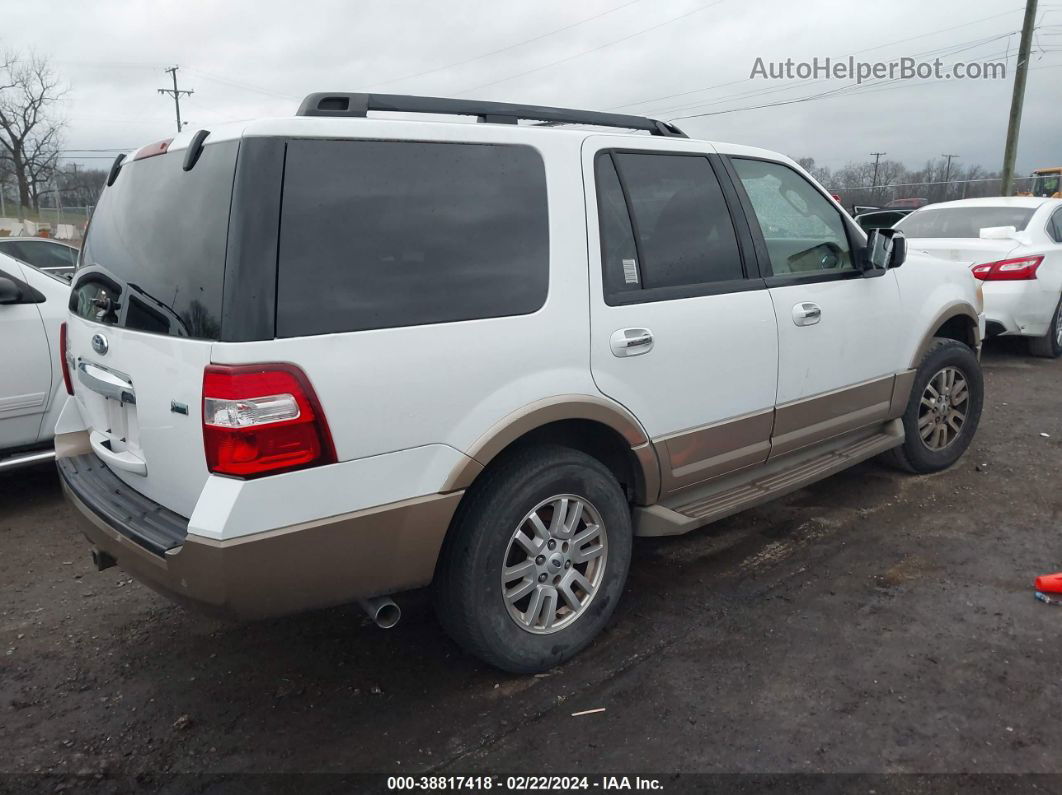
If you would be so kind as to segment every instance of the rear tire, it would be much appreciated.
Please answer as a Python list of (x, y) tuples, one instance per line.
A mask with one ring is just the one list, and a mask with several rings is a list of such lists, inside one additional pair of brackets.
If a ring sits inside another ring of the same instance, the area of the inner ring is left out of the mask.
[(1047, 358), (1059, 358), (1062, 354), (1062, 298), (1056, 307), (1047, 331), (1044, 336), (1036, 338), (1029, 338), (1028, 345), (1030, 353), (1035, 356)]
[(943, 470), (955, 463), (965, 452), (972, 440), (978, 426), (983, 406), (983, 376), (975, 354), (968, 346), (955, 340), (936, 338), (917, 369), (907, 408), (901, 418), (905, 433), (905, 443), (882, 456), (886, 463), (909, 472), (923, 474)]
[(466, 651), (503, 670), (518, 673), (540, 673), (571, 658), (589, 644), (608, 621), (622, 593), (630, 563), (632, 538), (630, 508), (618, 481), (603, 464), (582, 452), (558, 446), (541, 446), (520, 451), (490, 469), (465, 497), (443, 549), (433, 585), (435, 607), (441, 625)]

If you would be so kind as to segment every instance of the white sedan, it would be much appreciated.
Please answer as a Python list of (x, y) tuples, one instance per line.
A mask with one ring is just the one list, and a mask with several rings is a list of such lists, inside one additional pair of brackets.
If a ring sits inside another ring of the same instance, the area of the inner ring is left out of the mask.
[(6, 255), (0, 253), (0, 337), (3, 353), (4, 377), (0, 379), (0, 471), (47, 460), (54, 457), (52, 443), (57, 416), (64, 403), (67, 391), (60, 359), (60, 324), (65, 319), (70, 291), (69, 283)]
[(895, 228), (904, 231), (910, 249), (945, 259), (969, 263), (975, 277), (982, 281), (983, 286), (987, 336), (1018, 335), (1029, 338), (1029, 349), (1035, 355), (1056, 358), (1062, 355), (1062, 200), (1033, 197), (990, 197), (935, 204), (919, 209), (897, 223)]

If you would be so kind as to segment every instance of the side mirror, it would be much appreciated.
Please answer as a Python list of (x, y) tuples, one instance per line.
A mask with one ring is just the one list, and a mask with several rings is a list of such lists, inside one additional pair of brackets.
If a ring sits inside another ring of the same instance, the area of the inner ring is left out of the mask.
[(893, 229), (872, 229), (868, 234), (865, 252), (864, 273), (868, 275), (876, 275), (876, 272), (883, 272), (890, 268), (900, 267), (906, 259), (907, 251), (906, 239), (900, 231)]
[(17, 283), (12, 279), (4, 276), (0, 276), (0, 305), (16, 304), (21, 303), (22, 295), (22, 291)]
[(0, 270), (0, 305), (43, 303), (46, 299), (45, 295), (30, 285), (5, 273)]

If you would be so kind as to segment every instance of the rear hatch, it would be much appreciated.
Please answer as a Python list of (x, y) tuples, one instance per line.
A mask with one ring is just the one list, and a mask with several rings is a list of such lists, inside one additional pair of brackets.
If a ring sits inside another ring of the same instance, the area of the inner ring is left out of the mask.
[(83, 247), (80, 267), (73, 281), (67, 337), (67, 355), (75, 396), (96, 454), (130, 487), (182, 516), (189, 517), (207, 478), (201, 419), (201, 392), (205, 367), (209, 364), (212, 341), (220, 338), (223, 314), (223, 293), (230, 208), (239, 141), (231, 140), (206, 145), (193, 168), (185, 172), (183, 150), (125, 162), (112, 186), (106, 188), (95, 211)]

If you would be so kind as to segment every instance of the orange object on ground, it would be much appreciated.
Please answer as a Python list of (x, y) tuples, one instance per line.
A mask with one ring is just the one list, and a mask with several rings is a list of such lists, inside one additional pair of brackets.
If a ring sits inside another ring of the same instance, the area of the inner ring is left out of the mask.
[(1058, 573), (1038, 576), (1035, 582), (1036, 589), (1043, 592), (1056, 593), (1062, 593), (1062, 572)]

